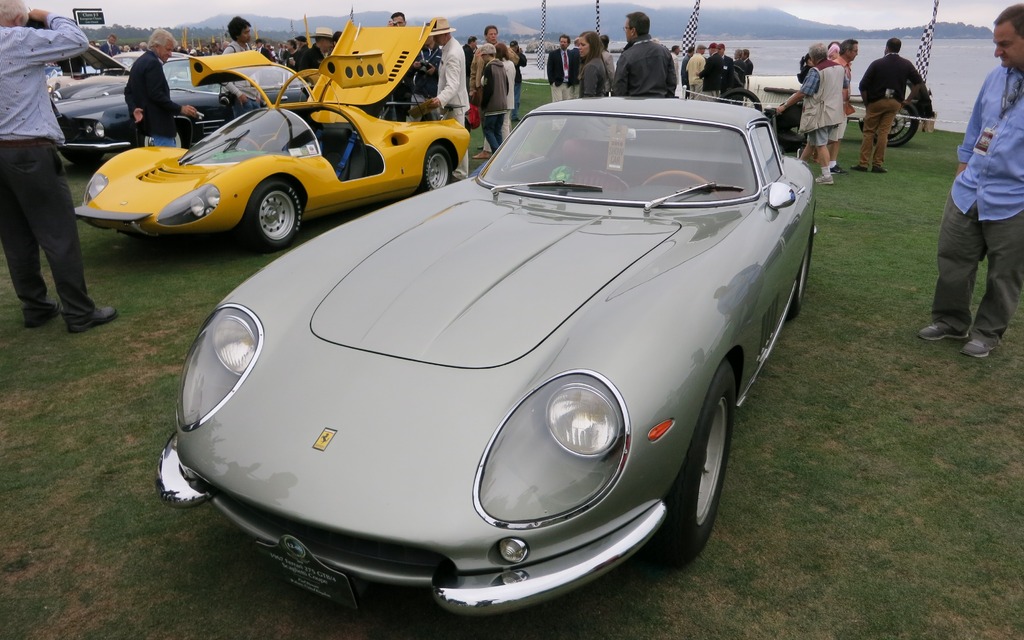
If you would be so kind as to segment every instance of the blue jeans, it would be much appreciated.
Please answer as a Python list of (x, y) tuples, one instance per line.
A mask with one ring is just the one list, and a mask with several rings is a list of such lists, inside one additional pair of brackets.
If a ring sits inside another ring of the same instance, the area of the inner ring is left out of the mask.
[(511, 113), (511, 117), (512, 121), (519, 121), (519, 112), (522, 83), (519, 82), (514, 84), (514, 106)]
[(152, 146), (167, 147), (177, 147), (178, 145), (174, 137), (159, 136), (153, 135), (155, 136), (150, 136)]
[(484, 135), (492, 151), (495, 151), (502, 142), (502, 126), (505, 115), (503, 112), (495, 114), (488, 114), (484, 116), (483, 131)]
[(252, 111), (260, 108), (259, 101), (250, 99), (244, 104), (236, 100), (232, 106), (233, 116), (236, 118), (249, 111)]

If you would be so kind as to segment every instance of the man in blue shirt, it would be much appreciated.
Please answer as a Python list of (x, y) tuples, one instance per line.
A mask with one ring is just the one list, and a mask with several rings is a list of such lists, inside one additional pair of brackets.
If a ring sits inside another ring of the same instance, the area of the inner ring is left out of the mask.
[[(988, 75), (976, 100), (963, 142), (956, 150), (960, 164), (945, 208), (938, 244), (938, 276), (932, 308), (932, 323), (919, 332), (921, 339), (971, 338), (961, 351), (966, 356), (985, 358), (999, 343), (1019, 304), (1024, 276), (1024, 153), (1024, 37), (1024, 3), (1006, 8), (996, 19), (993, 40), (1001, 66)], [(988, 267), (985, 293), (972, 322), (970, 307), (979, 262), (988, 257)]]
[[(0, 113), (0, 236), (14, 289), (21, 303), (25, 328), (38, 328), (62, 314), (70, 332), (79, 333), (116, 319), (117, 313), (113, 307), (97, 308), (87, 292), (73, 201), (56, 145), (64, 139), (46, 90), (45, 63), (81, 54), (89, 47), (86, 36), (73, 20), (39, 9), (27, 10), (23, 0), (0, 0), (0, 95), (4, 95), (4, 107)], [(60, 303), (50, 297), (41, 272), (40, 249), (46, 256)], [(37, 28), (26, 27), (30, 20)]]

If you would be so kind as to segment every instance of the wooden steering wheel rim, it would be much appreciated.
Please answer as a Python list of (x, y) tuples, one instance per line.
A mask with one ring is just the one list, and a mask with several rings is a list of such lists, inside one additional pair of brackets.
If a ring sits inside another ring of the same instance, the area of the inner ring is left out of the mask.
[(683, 177), (693, 181), (696, 184), (702, 184), (708, 182), (706, 178), (685, 170), (666, 170), (653, 175), (646, 179), (642, 184), (647, 185), (651, 184), (660, 179), (671, 177)]

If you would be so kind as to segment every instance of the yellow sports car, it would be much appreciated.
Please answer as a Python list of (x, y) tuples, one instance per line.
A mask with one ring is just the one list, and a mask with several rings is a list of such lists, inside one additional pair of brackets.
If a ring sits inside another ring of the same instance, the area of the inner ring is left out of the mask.
[[(460, 121), (395, 122), (379, 119), (366, 113), (385, 101), (406, 73), (433, 27), (357, 27), (350, 22), (332, 53), (317, 70), (298, 73), (274, 99), (261, 95), (269, 108), (248, 112), (220, 128), (187, 151), (173, 148), (150, 147), (124, 151), (102, 166), (91, 180), (76, 215), (95, 226), (143, 235), (225, 232), (233, 229), (243, 243), (257, 251), (275, 251), (291, 245), (303, 220), (370, 203), (400, 198), (418, 191), (444, 187), (469, 144), (469, 134)], [(258, 70), (272, 64), (256, 51), (190, 59), (193, 85), (244, 80), (259, 88)], [(292, 82), (304, 83), (310, 99), (289, 105), (282, 98)]]

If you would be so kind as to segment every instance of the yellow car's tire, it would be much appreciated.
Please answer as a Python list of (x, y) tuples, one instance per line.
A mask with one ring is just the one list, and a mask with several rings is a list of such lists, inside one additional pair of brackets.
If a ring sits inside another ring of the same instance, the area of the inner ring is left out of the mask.
[(435, 190), (446, 186), (451, 180), (453, 165), (451, 158), (445, 148), (441, 144), (435, 143), (430, 145), (424, 157), (423, 175), (419, 190), (421, 192)]
[(269, 178), (259, 184), (253, 191), (241, 220), (236, 228), (240, 241), (248, 247), (258, 252), (272, 252), (286, 248), (291, 245), (300, 227), (303, 207), (300, 197), (294, 187), (285, 180)]

